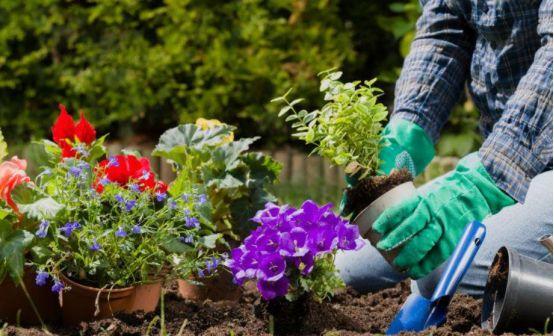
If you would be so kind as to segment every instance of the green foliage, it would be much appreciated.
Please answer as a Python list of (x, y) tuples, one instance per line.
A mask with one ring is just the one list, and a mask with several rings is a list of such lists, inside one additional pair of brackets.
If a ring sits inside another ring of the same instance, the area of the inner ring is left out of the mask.
[(364, 81), (362, 85), (360, 81), (344, 83), (340, 82), (341, 72), (327, 72), (321, 82), (320, 90), (325, 93), (324, 99), (326, 103), (321, 109), (309, 112), (303, 109), (298, 111), (294, 107), (303, 100), (297, 99), (289, 102), (287, 96), (290, 90), (283, 96), (272, 100), (276, 102), (285, 102), (284, 106), (279, 113), (280, 117), (287, 116), (285, 121), (292, 122), (292, 128), (297, 132), (292, 135), (302, 140), (307, 144), (315, 146), (314, 152), (331, 160), (333, 164), (346, 167), (345, 172), (349, 174), (360, 172), (362, 177), (377, 170), (379, 165), (380, 135), (387, 113), (386, 107), (376, 101), (383, 91), (373, 86), (376, 80)]
[(12, 210), (0, 206), (0, 284), (7, 274), (16, 282), (19, 283), (19, 279), (22, 278), (25, 259), (25, 254), (27, 250), (33, 242), (34, 236), (28, 231), (17, 227), (18, 218), (15, 215)]
[(291, 276), (289, 277), (297, 282), (291, 283), (289, 291), (286, 296), (287, 300), (292, 301), (296, 300), (298, 297), (305, 293), (310, 293), (316, 299), (320, 301), (331, 297), (337, 289), (345, 287), (345, 285), (343, 281), (337, 273), (334, 263), (334, 254), (329, 254), (317, 260), (312, 271), (309, 276)]
[(1, 129), (0, 132), (0, 161), (2, 161), (8, 154), (7, 144), (5, 141)]
[(334, 66), (341, 66), (345, 61), (354, 59), (349, 30), (341, 19), (338, 0), (257, 0), (237, 1), (215, 0), (124, 1), (112, 0), (96, 2), (14, 0), (0, 2), (0, 119), (9, 139), (26, 140), (31, 134), (38, 137), (47, 135), (58, 101), (73, 106), (87, 106), (86, 114), (101, 129), (117, 130), (122, 134), (131, 130), (156, 134), (178, 122), (190, 122), (199, 116), (216, 117), (234, 124), (254, 126), (241, 128), (242, 135), (250, 135), (255, 132), (283, 140), (286, 135), (285, 130), (277, 124), (275, 114), (267, 112), (267, 101), (294, 84), (305, 96), (315, 96), (317, 92), (316, 72)]
[(194, 124), (184, 124), (168, 130), (162, 136), (152, 155), (160, 156), (172, 162), (177, 172), (177, 177), (174, 185), (178, 186), (181, 181), (193, 181), (206, 187), (213, 209), (212, 220), (216, 225), (217, 231), (225, 234), (235, 239), (246, 235), (255, 225), (248, 220), (268, 202), (275, 201), (275, 197), (268, 191), (268, 187), (277, 181), (281, 166), (267, 155), (248, 152), (250, 145), (258, 138), (244, 138), (237, 140), (233, 140), (234, 127), (224, 124), (216, 125), (204, 130)]

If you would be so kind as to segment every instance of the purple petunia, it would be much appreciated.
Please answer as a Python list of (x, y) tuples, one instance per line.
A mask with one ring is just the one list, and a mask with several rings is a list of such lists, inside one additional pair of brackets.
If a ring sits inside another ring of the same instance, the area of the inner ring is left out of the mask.
[(364, 244), (356, 226), (350, 224), (333, 213), (329, 204), (320, 207), (315, 202), (308, 200), (298, 209), (288, 206), (279, 206), (269, 202), (264, 209), (257, 212), (253, 220), (260, 225), (247, 236), (240, 247), (231, 250), (231, 256), (224, 262), (234, 275), (234, 283), (241, 285), (246, 279), (256, 279), (258, 288), (263, 298), (267, 300), (286, 295), (291, 281), (290, 277), (297, 273), (304, 277), (310, 275), (318, 259), (322, 258), (339, 250), (357, 250)]
[(37, 286), (44, 286), (46, 283), (49, 277), (49, 275), (48, 273), (43, 271), (38, 271), (35, 278), (35, 282)]

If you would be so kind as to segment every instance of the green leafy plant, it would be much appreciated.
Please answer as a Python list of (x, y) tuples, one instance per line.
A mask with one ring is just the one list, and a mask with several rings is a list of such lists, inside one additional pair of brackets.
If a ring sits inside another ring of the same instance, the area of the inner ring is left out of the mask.
[(238, 239), (248, 233), (255, 225), (249, 221), (252, 216), (268, 202), (276, 201), (275, 197), (269, 192), (268, 187), (277, 181), (281, 166), (269, 156), (259, 153), (248, 151), (251, 144), (255, 142), (258, 138), (245, 138), (233, 140), (235, 127), (225, 124), (217, 123), (211, 126), (203, 128), (194, 124), (185, 124), (168, 130), (161, 136), (153, 154), (166, 159), (174, 165), (177, 175), (176, 181), (193, 181), (204, 186), (208, 195), (213, 208), (213, 215), (212, 220), (218, 231), (234, 239)]
[(297, 110), (296, 107), (303, 99), (297, 99), (290, 101), (288, 97), (290, 90), (283, 96), (271, 100), (275, 102), (281, 102), (286, 105), (279, 111), (279, 116), (286, 117), (285, 121), (290, 122), (295, 132), (293, 135), (308, 144), (315, 146), (314, 152), (331, 160), (334, 164), (345, 167), (345, 172), (349, 174), (359, 173), (361, 177), (377, 172), (379, 164), (380, 136), (387, 113), (386, 106), (376, 101), (383, 91), (373, 86), (376, 79), (362, 82), (358, 81), (343, 83), (339, 80), (343, 73), (329, 71), (324, 73), (319, 90), (325, 93), (324, 99), (326, 103), (322, 108), (309, 112), (305, 109)]

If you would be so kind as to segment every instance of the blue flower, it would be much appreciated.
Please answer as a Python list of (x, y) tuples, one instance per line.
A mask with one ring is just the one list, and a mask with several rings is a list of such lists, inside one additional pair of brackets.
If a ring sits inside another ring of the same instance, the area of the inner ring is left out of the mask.
[(198, 197), (198, 204), (201, 205), (207, 202), (207, 196), (204, 194), (200, 194)]
[(170, 199), (168, 203), (169, 208), (173, 210), (177, 208), (177, 203), (172, 199)]
[(188, 194), (184, 194), (180, 197), (186, 202), (188, 202), (190, 198), (190, 195)]
[(185, 226), (188, 228), (198, 228), (200, 225), (199, 221), (197, 218), (193, 217), (186, 217), (185, 220)]
[(101, 245), (95, 240), (97, 239), (93, 239), (92, 245), (88, 248), (92, 251), (95, 252), (100, 250), (101, 249)]
[(68, 222), (62, 227), (60, 229), (66, 237), (69, 237), (72, 233), (75, 230), (80, 228), (82, 226), (76, 221), (72, 222)]
[(212, 257), (211, 259), (206, 261), (206, 268), (208, 273), (212, 272), (213, 270), (217, 269), (217, 268), (219, 264), (219, 259)]
[(46, 283), (49, 277), (49, 275), (48, 273), (43, 271), (39, 271), (36, 275), (35, 280), (36, 285), (39, 286), (44, 286)]
[(125, 201), (125, 199), (119, 194), (117, 194), (113, 197), (115, 198), (117, 202), (122, 203), (126, 202)]
[(202, 269), (198, 269), (198, 277), (200, 278), (204, 278), (205, 276), (205, 274), (203, 270)]
[(109, 184), (110, 183), (112, 182), (108, 179), (110, 178), (104, 177), (100, 179), (99, 183), (103, 186), (105, 186)]
[(129, 185), (129, 189), (134, 192), (138, 193), (140, 192), (140, 188), (138, 184), (133, 183)]
[(46, 237), (49, 226), (50, 223), (48, 221), (44, 220), (42, 221), (41, 221), (39, 225), (39, 229), (36, 231), (35, 235), (40, 238), (44, 238)]
[(116, 157), (110, 156), (108, 162), (107, 167), (119, 167), (119, 163)]
[(185, 209), (184, 212), (185, 216), (190, 216), (191, 212), (189, 209)]
[(156, 199), (158, 202), (162, 202), (163, 201), (167, 198), (167, 194), (165, 193), (156, 193)]
[(63, 290), (65, 286), (64, 287), (63, 283), (58, 280), (56, 280), (54, 284), (51, 288), (51, 291), (55, 293), (59, 293)]
[(141, 234), (142, 230), (140, 225), (134, 225), (131, 231), (134, 234)]
[(82, 169), (78, 167), (74, 166), (69, 168), (69, 174), (75, 177), (79, 177), (82, 171)]
[(184, 244), (189, 244), (193, 243), (194, 239), (192, 235), (188, 235), (184, 237), (179, 237), (180, 242)]
[(47, 168), (40, 174), (49, 175), (52, 173), (52, 170), (49, 168)]
[(78, 153), (84, 158), (88, 157), (90, 154), (90, 152), (86, 150), (84, 144), (80, 143), (79, 144), (73, 147), (77, 153)]
[(135, 206), (136, 204), (136, 200), (128, 200), (125, 204), (125, 208), (128, 212), (132, 210)]
[(127, 234), (125, 230), (121, 227), (119, 227), (117, 231), (115, 233), (116, 237), (123, 238), (127, 236)]

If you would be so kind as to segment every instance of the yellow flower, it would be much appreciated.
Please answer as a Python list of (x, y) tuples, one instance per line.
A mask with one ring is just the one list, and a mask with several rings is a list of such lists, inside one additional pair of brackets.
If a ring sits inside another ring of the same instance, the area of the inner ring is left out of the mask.
[[(202, 130), (206, 130), (214, 127), (216, 126), (223, 125), (225, 124), (216, 119), (212, 119), (198, 118), (196, 121), (196, 126), (200, 127)], [(223, 140), (222, 144), (232, 142), (234, 139), (234, 135), (231, 131), (231, 134), (223, 139)]]

